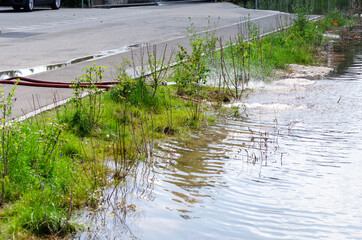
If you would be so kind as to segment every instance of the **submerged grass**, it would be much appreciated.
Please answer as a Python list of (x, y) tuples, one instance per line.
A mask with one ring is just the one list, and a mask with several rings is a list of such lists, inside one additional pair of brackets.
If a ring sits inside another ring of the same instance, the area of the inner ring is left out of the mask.
[[(217, 107), (233, 99), (240, 99), (245, 93), (247, 85), (251, 78), (265, 78), (272, 75), (275, 68), (285, 68), (287, 63), (316, 64), (314, 56), (323, 42), (322, 34), (328, 29), (336, 29), (336, 25), (349, 24), (341, 14), (334, 13), (320, 21), (311, 24), (304, 13), (301, 9), (294, 26), (279, 33), (261, 38), (256, 26), (249, 25), (249, 38), (245, 39), (239, 34), (234, 41), (224, 44), (212, 34), (203, 37), (192, 33), (190, 52), (181, 46), (176, 56), (180, 63), (171, 74), (167, 73), (170, 68), (171, 61), (165, 57), (166, 50), (157, 58), (155, 48), (149, 46), (140, 52), (148, 53), (146, 65), (136, 69), (134, 59), (124, 61), (118, 71), (117, 86), (106, 92), (101, 92), (95, 84), (102, 81), (104, 68), (97, 66), (91, 66), (84, 70), (84, 74), (73, 82), (74, 94), (72, 101), (58, 108), (22, 122), (5, 123), (5, 119), (10, 115), (13, 102), (13, 92), (1, 98), (2, 124), (0, 130), (1, 143), (0, 154), (0, 239), (19, 239), (32, 237), (63, 237), (82, 228), (72, 217), (73, 210), (85, 206), (95, 207), (104, 198), (102, 189), (108, 186), (117, 186), (124, 181), (136, 161), (150, 161), (156, 143), (166, 137), (178, 137), (190, 135), (195, 129), (214, 123), (216, 116), (204, 113), (212, 106)], [(204, 85), (211, 77), (217, 79), (213, 87)], [(242, 114), (239, 109), (231, 109), (232, 116), (238, 117)], [(177, 82), (177, 84), (169, 86), (162, 84), (166, 80)], [(136, 78), (128, 74), (127, 68), (133, 68)], [(89, 88), (81, 88), (81, 83), (89, 83)], [(201, 104), (205, 100), (215, 104)], [(153, 74), (145, 74), (149, 69)], [(89, 97), (82, 97), (85, 92)]]

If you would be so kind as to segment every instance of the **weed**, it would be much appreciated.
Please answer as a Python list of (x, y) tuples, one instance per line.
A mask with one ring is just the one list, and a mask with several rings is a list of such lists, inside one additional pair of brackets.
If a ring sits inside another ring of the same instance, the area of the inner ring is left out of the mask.
[[(93, 65), (83, 69), (85, 73), (78, 78), (74, 80), (72, 85), (73, 91), (72, 101), (74, 105), (74, 110), (69, 119), (66, 119), (79, 135), (84, 136), (88, 135), (94, 127), (98, 125), (101, 117), (102, 112), (101, 107), (102, 100), (102, 96), (96, 84), (102, 82), (103, 78), (104, 67)], [(88, 84), (87, 87), (82, 87), (82, 83)], [(89, 97), (84, 98), (85, 94)]]

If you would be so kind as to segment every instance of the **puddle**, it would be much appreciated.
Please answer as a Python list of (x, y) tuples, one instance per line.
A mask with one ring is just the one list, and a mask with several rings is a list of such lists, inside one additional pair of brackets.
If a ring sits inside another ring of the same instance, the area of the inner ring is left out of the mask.
[(335, 34), (325, 33), (327, 34), (323, 34), (323, 36), (331, 39), (340, 39), (340, 36)]
[(137, 48), (142, 46), (142, 44), (138, 43), (137, 44), (133, 44), (123, 47), (120, 48), (103, 51), (97, 54), (93, 55), (85, 56), (73, 59), (70, 60), (65, 62), (53, 64), (38, 66), (33, 67), (29, 68), (18, 69), (6, 70), (0, 71), (0, 80), (3, 80), (12, 77), (25, 77), (34, 74), (40, 73), (57, 69), (75, 64), (91, 60), (98, 59), (103, 57), (107, 57), (112, 55), (121, 53), (126, 52), (133, 48)]
[(35, 36), (40, 34), (42, 33), (34, 33), (18, 32), (10, 32), (2, 34), (0, 36), (2, 38), (12, 38), (16, 39), (15, 38), (19, 39), (24, 38)]

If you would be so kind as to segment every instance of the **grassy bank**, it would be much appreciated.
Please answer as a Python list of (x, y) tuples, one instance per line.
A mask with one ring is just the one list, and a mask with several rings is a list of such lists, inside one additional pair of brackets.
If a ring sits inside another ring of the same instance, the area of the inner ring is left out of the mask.
[[(198, 101), (186, 100), (177, 96), (175, 87), (161, 85), (153, 96), (153, 88), (144, 84), (144, 79), (134, 80), (123, 76), (119, 81), (128, 80), (108, 92), (99, 93), (97, 88), (75, 89), (75, 91), (86, 91), (92, 94), (85, 98), (76, 98), (77, 92), (71, 102), (54, 110), (28, 120), (10, 125), (3, 124), (0, 132), (2, 136), (1, 190), (0, 239), (19, 238), (34, 234), (38, 236), (50, 235), (55, 236), (63, 236), (79, 227), (71, 218), (72, 210), (86, 206), (96, 207), (102, 195), (102, 188), (122, 183), (135, 161), (148, 161), (152, 156), (153, 147), (164, 137), (177, 137), (186, 136), (195, 130), (214, 121), (214, 117), (207, 117), (201, 113), (205, 107), (200, 105)], [(198, 108), (198, 114), (193, 114), (196, 104)], [(9, 109), (8, 102), (3, 109)]]
[[(206, 36), (194, 34), (191, 27), (190, 47), (188, 50), (181, 46), (174, 58), (181, 63), (171, 69), (172, 58), (163, 54), (156, 56), (157, 51), (151, 45), (142, 50), (148, 63), (137, 69), (133, 60), (125, 60), (118, 68), (117, 85), (108, 91), (101, 92), (96, 85), (103, 81), (104, 68), (99, 66), (90, 66), (83, 71), (83, 75), (73, 81), (73, 96), (70, 102), (53, 110), (27, 120), (10, 124), (5, 121), (11, 114), (11, 106), (17, 102), (13, 97), (13, 92), (1, 98), (1, 106), (2, 121), (0, 131), (1, 142), (0, 147), (0, 239), (17, 239), (34, 237), (62, 237), (83, 227), (72, 218), (73, 211), (85, 206), (96, 207), (103, 194), (102, 189), (108, 186), (116, 186), (122, 183), (136, 161), (152, 161), (152, 153), (158, 142), (167, 137), (186, 137), (196, 130), (213, 123), (223, 102), (242, 98), (251, 79), (267, 79), (272, 77), (274, 68), (285, 68), (287, 63), (316, 64), (314, 56), (319, 52), (324, 40), (322, 35), (328, 29), (337, 30), (338, 26), (348, 24), (348, 19), (338, 12), (317, 22), (309, 23), (305, 12), (301, 7), (294, 26), (279, 33), (262, 38), (256, 25), (248, 24), (248, 38), (237, 35), (233, 42), (225, 43), (220, 39), (216, 39), (212, 33)], [(234, 109), (231, 115), (240, 116), (239, 109)], [(165, 85), (163, 81), (176, 82), (176, 85)], [(213, 82), (213, 87), (206, 86), (206, 82)], [(204, 100), (212, 103), (203, 105)]]

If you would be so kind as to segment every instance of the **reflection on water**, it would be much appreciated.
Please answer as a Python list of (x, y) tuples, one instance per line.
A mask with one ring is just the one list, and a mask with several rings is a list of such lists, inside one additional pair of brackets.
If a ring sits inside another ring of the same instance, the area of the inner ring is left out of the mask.
[(86, 239), (90, 238), (101, 239), (361, 239), (362, 219), (362, 211), (360, 201), (362, 194), (361, 172), (362, 168), (362, 109), (362, 53), (361, 45), (353, 47), (354, 55), (345, 56), (354, 60), (349, 64), (339, 67), (337, 75), (305, 85), (300, 81), (293, 86), (280, 82), (276, 85), (265, 85), (256, 89), (254, 94), (244, 101), (248, 106), (248, 117), (236, 119), (228, 119), (193, 138), (187, 144), (171, 140), (160, 145), (152, 161), (139, 163), (128, 177), (128, 183), (110, 190), (105, 194), (106, 198), (98, 210), (83, 215), (84, 221), (90, 225), (90, 231), (80, 234), (75, 238)]

